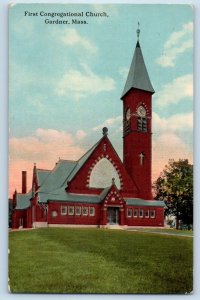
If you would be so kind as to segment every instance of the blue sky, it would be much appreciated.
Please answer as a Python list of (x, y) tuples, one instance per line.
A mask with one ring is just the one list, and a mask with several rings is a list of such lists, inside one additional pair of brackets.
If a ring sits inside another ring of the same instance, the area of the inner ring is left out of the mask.
[[(192, 30), (193, 14), (192, 7), (188, 5), (136, 5), (132, 4), (92, 5), (75, 4), (77, 5), (18, 4), (10, 8), (9, 35), (9, 45), (10, 117), (10, 162), (11, 174), (20, 173), (22, 168), (31, 169), (35, 161), (39, 167), (51, 168), (59, 157), (67, 159), (76, 159), (81, 155), (101, 137), (101, 129), (105, 124), (109, 129), (109, 137), (121, 156), (122, 150), (122, 103), (120, 98), (133, 55), (137, 39), (136, 35), (137, 23), (140, 22), (140, 42), (144, 58), (152, 84), (156, 92), (153, 97), (153, 177), (158, 176), (169, 158), (188, 158), (192, 161), (192, 122), (193, 99), (192, 92), (193, 70), (193, 49)], [(45, 19), (56, 20), (58, 17), (24, 17), (24, 11), (37, 12), (43, 11), (48, 12), (106, 12), (110, 17), (100, 17), (80, 18), (88, 21), (87, 25), (67, 25), (45, 24)], [(11, 186), (19, 186), (18, 179), (11, 179)]]

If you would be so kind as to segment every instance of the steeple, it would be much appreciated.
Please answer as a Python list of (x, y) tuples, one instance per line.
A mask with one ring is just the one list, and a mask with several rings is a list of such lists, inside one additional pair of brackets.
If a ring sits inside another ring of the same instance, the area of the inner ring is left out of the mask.
[(155, 92), (152, 85), (146, 68), (141, 49), (139, 41), (140, 30), (139, 27), (139, 23), (138, 21), (137, 37), (137, 41), (135, 50), (134, 54), (130, 68), (126, 82), (121, 98), (121, 99), (133, 88), (139, 89), (142, 90), (153, 93)]

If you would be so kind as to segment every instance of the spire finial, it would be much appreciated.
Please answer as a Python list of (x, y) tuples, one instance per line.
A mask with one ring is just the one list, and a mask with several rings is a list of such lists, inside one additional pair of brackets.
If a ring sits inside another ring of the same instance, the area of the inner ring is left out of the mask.
[(138, 41), (139, 41), (140, 29), (139, 30), (140, 24), (138, 20), (138, 28), (136, 32), (137, 34)]
[(103, 135), (103, 136), (107, 136), (108, 134), (108, 128), (107, 127), (103, 127), (102, 131)]

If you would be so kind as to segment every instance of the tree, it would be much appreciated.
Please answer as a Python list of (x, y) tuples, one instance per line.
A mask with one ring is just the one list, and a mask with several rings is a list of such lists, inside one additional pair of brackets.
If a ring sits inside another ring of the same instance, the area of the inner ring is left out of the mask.
[(189, 163), (187, 159), (179, 159), (178, 161), (170, 160), (168, 164), (163, 171), (154, 184), (154, 188), (157, 200), (162, 200), (166, 203), (167, 208), (165, 212), (166, 215), (172, 215), (176, 217), (176, 227), (178, 230), (179, 222), (180, 221), (184, 222), (183, 223), (188, 225), (193, 223), (193, 166)]

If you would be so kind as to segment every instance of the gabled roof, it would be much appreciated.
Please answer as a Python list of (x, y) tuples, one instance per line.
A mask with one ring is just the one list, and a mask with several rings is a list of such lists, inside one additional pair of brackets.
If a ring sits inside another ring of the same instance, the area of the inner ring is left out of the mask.
[(30, 191), (26, 194), (18, 194), (17, 192), (16, 197), (17, 197), (16, 200), (16, 209), (22, 210), (24, 209), (28, 209), (26, 208), (30, 207), (30, 200), (32, 197), (32, 191)]
[(62, 187), (62, 186), (66, 187), (68, 184), (74, 177), (82, 167), (87, 160), (99, 144), (104, 137), (103, 137), (94, 145), (77, 161), (63, 160), (59, 160), (55, 167), (46, 177), (39, 189), (39, 192), (45, 193), (49, 193)]
[(71, 173), (77, 163), (76, 161), (63, 160), (59, 160), (55, 167), (48, 175), (39, 189), (40, 192), (46, 192), (48, 193), (57, 189), (60, 188)]
[(44, 181), (49, 174), (50, 174), (51, 170), (37, 169), (36, 168), (38, 183), (38, 185), (41, 186)]
[(140, 46), (139, 41), (138, 41), (136, 45), (135, 51), (134, 54), (130, 68), (126, 82), (121, 98), (122, 99), (125, 95), (128, 92), (133, 88), (134, 88), (146, 91), (153, 93), (155, 92), (151, 83), (150, 80), (145, 64)]
[(64, 186), (50, 193), (43, 193), (39, 192), (38, 194), (39, 198), (39, 202), (43, 203), (47, 203), (49, 201), (69, 202), (80, 203), (97, 204), (101, 202), (100, 196), (99, 195), (81, 194), (67, 193)]
[(107, 195), (109, 191), (111, 188), (111, 186), (104, 188), (100, 195), (100, 199), (103, 200), (104, 200), (104, 199)]
[(67, 179), (68, 182), (71, 181), (78, 172), (82, 167), (94, 151), (100, 143), (104, 137), (104, 135), (100, 140), (87, 151), (77, 162), (76, 165), (72, 171)]

